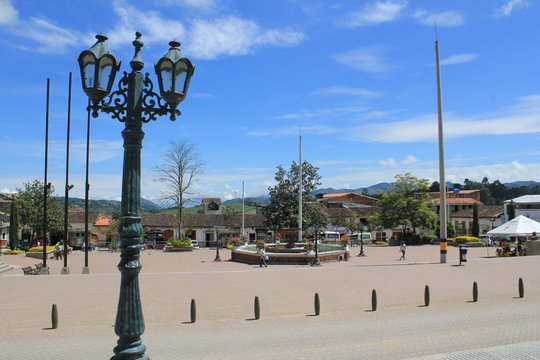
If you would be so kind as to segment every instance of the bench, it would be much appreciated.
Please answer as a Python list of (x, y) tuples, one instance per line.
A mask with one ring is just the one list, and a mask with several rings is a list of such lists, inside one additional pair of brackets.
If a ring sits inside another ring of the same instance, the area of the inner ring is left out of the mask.
[(28, 267), (23, 267), (21, 268), (25, 276), (26, 275), (35, 275), (39, 272), (35, 271), (38, 269), (34, 269), (30, 266), (26, 266)]
[[(39, 274), (41, 270), (44, 266), (44, 264), (42, 263), (37, 263), (39, 264), (35, 264), (35, 270), (34, 270), (36, 274)], [(47, 269), (50, 267), (46, 267)]]

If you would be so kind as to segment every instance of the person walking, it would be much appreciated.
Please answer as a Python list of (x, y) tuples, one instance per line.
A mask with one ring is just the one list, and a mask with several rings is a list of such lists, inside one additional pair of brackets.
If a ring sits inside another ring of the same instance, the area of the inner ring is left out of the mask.
[(267, 256), (266, 256), (264, 247), (263, 247), (259, 249), (258, 252), (260, 256), (260, 267), (267, 267), (267, 263), (266, 262)]
[(401, 255), (400, 259), (398, 260), (402, 261), (400, 260), (405, 260), (406, 250), (406, 244), (403, 242), (400, 247)]

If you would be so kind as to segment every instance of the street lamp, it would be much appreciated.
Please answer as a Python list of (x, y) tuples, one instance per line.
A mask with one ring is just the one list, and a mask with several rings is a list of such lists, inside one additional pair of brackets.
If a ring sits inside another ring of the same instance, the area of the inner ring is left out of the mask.
[(314, 266), (319, 266), (321, 265), (319, 260), (318, 253), (318, 237), (320, 232), (320, 228), (318, 226), (316, 227), (315, 228), (315, 256), (313, 261), (311, 265)]
[(362, 223), (360, 226), (360, 251), (358, 255), (356, 256), (366, 256), (364, 252), (363, 245), (363, 233), (366, 228)]
[(216, 227), (215, 229), (216, 243), (216, 256), (214, 260), (214, 262), (220, 262), (222, 261), (220, 256), (219, 249), (219, 231)]
[[(125, 128), (122, 133), (124, 140), (124, 152), (121, 209), (121, 216), (119, 229), (121, 253), (118, 268), (121, 274), (120, 292), (115, 325), (115, 332), (119, 338), (111, 360), (129, 359), (148, 360), (141, 338), (145, 328), (139, 291), (138, 276), (142, 266), (139, 260), (143, 231), (140, 210), (140, 161), (143, 136), (142, 124), (156, 119), (158, 115), (170, 114), (171, 121), (181, 112), (175, 108), (185, 98), (194, 67), (190, 61), (182, 56), (176, 41), (169, 43), (171, 47), (167, 54), (156, 64), (156, 70), (161, 69), (158, 75), (159, 86), (162, 90), (161, 97), (153, 91), (153, 85), (148, 73), (144, 76), (141, 71), (145, 65), (140, 56), (140, 51), (144, 44), (141, 40), (142, 33), (138, 32), (134, 41), (135, 53), (130, 63), (131, 73), (124, 72), (118, 83), (118, 90), (111, 92), (115, 77), (120, 67), (120, 61), (110, 52), (105, 43), (107, 37), (102, 34), (96, 35), (97, 41), (89, 50), (83, 51), (78, 58), (81, 74), (83, 90), (92, 102), (88, 108), (93, 117), (98, 117), (98, 111), (111, 114), (113, 118), (125, 123)], [(158, 64), (166, 64), (165, 69), (172, 64), (172, 71), (168, 72)]]

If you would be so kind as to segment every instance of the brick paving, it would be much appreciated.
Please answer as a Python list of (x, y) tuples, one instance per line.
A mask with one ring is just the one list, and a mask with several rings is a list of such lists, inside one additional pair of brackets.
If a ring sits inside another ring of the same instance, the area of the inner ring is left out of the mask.
[[(463, 266), (457, 266), (458, 250), (450, 247), (447, 264), (439, 264), (438, 246), (409, 246), (407, 252), (407, 261), (399, 261), (398, 247), (366, 247), (367, 258), (353, 256), (350, 262), (328, 263), (321, 267), (294, 265), (276, 265), (265, 268), (226, 261), (214, 264), (215, 250), (203, 249), (190, 253), (165, 253), (147, 250), (140, 255), (143, 268), (139, 279), (146, 329), (142, 338), (151, 359), (400, 359), (481, 359), (480, 355), (492, 350), (490, 359), (526, 359), (530, 352), (540, 358), (540, 257), (491, 258), (495, 249), (469, 249), (469, 261)], [(63, 261), (49, 260), (51, 276), (24, 276), (19, 268), (0, 274), (0, 353), (4, 359), (87, 359), (110, 358), (117, 339), (113, 329), (119, 290), (118, 253), (91, 252), (89, 260), (91, 275), (82, 275), (83, 253), (76, 251), (68, 259), (71, 275), (60, 275)], [(21, 256), (5, 255), (0, 260), (10, 265), (29, 266), (39, 261)], [(59, 306), (59, 329), (50, 330), (50, 310), (53, 303)], [(189, 323), (189, 302), (196, 298), (198, 319), (194, 325)], [(253, 296), (261, 299), (261, 320), (253, 321)], [(313, 298), (316, 291), (321, 297), (321, 316), (313, 316)], [(371, 289), (377, 289), (379, 306), (376, 312), (371, 311)], [(525, 298), (517, 299), (517, 283), (520, 276), (525, 282)], [(431, 306), (423, 307), (423, 291), (426, 284), (430, 286)], [(479, 283), (479, 302), (472, 303), (472, 281)], [(229, 250), (223, 250), (222, 259), (230, 259)], [(356, 246), (352, 251), (354, 256), (359, 250)]]

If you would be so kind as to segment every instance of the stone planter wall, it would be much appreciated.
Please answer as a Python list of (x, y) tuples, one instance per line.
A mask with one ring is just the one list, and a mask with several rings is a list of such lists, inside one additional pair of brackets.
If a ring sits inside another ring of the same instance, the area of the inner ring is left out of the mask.
[[(266, 262), (269, 264), (286, 264), (307, 265), (312, 263), (315, 257), (315, 254), (299, 253), (276, 253), (266, 252), (265, 255), (269, 258)], [(231, 253), (231, 260), (234, 261), (251, 264), (259, 264), (260, 260), (260, 255), (253, 252), (243, 250), (233, 249)], [(319, 262), (344, 261), (348, 261), (350, 256), (350, 251), (340, 250), (342, 251), (334, 251), (322, 253), (319, 253)]]
[(189, 252), (193, 251), (193, 247), (169, 246), (165, 246), (164, 249), (165, 252)]

